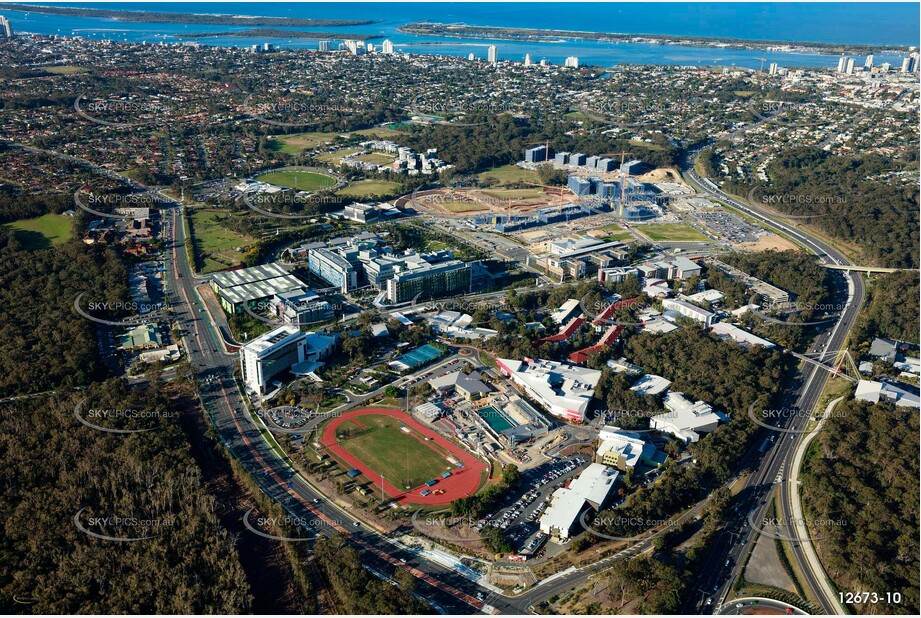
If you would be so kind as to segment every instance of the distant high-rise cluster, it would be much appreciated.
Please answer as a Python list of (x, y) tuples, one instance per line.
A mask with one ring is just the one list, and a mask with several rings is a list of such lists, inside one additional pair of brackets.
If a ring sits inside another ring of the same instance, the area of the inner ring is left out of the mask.
[(318, 51), (325, 52), (330, 51), (331, 45), (331, 41), (327, 40), (322, 40), (318, 42)]
[(388, 39), (387, 39), (382, 42), (381, 48), (383, 53), (389, 55), (394, 54), (394, 46), (392, 42)]
[(4, 16), (0, 16), (0, 37), (7, 38), (12, 38), (13, 34), (12, 28), (9, 20)]
[(578, 57), (574, 56), (570, 56), (566, 58), (564, 65), (566, 67), (579, 68), (579, 61)]

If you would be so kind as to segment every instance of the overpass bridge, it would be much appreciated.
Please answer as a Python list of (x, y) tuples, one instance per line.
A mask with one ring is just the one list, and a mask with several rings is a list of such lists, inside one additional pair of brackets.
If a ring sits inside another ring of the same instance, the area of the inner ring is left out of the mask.
[(870, 273), (891, 273), (909, 270), (918, 271), (918, 269), (893, 268), (851, 265), (847, 265), (824, 263), (822, 265), (829, 269)]

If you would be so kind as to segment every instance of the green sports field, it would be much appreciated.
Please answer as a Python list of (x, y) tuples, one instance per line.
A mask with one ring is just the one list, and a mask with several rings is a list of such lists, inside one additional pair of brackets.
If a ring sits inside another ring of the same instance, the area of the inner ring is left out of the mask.
[(342, 196), (360, 199), (376, 196), (387, 196), (395, 194), (399, 189), (401, 185), (397, 182), (382, 180), (362, 180), (352, 183), (336, 192)]
[(439, 448), (421, 441), (419, 434), (406, 434), (400, 428), (400, 420), (384, 415), (370, 414), (361, 416), (357, 419), (365, 428), (360, 427), (353, 421), (345, 421), (337, 429), (337, 443), (375, 472), (383, 475), (388, 482), (397, 488), (416, 487), (454, 468)]
[(27, 249), (39, 249), (46, 248), (66, 242), (71, 236), (73, 217), (57, 214), (48, 214), (35, 218), (18, 220), (5, 225), (14, 231), (16, 237)]
[(278, 186), (290, 188), (305, 191), (313, 191), (329, 187), (335, 185), (336, 181), (333, 177), (323, 174), (301, 170), (282, 170), (273, 172), (267, 172), (256, 177), (257, 180)]

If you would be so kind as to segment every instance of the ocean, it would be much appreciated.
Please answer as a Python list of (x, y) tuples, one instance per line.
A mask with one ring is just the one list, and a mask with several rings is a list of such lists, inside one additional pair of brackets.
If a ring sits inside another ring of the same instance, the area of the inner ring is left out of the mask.
[[(577, 56), (583, 65), (613, 66), (622, 63), (635, 64), (735, 66), (753, 68), (773, 62), (785, 67), (835, 67), (837, 55), (770, 50), (766, 46), (752, 50), (570, 39), (539, 42), (495, 41), (407, 35), (397, 31), (398, 26), (421, 20), (449, 23), (463, 22), (471, 25), (542, 28), (639, 34), (716, 37), (783, 42), (797, 41), (873, 45), (884, 51), (888, 46), (918, 45), (921, 8), (917, 3), (433, 3), (202, 3), (48, 3), (35, 4), (112, 9), (291, 17), (369, 19), (377, 23), (363, 26), (317, 28), (312, 30), (342, 33), (378, 33), (394, 42), (397, 51), (466, 57), (471, 52), (484, 59), (487, 45), (496, 44), (499, 58), (520, 61), (526, 54), (559, 65), (569, 56)], [(197, 41), (202, 44), (246, 47), (267, 42), (283, 48), (317, 48), (315, 39), (229, 37), (175, 38), (175, 34), (249, 29), (219, 25), (135, 23), (104, 19), (5, 11), (15, 31), (133, 42), (164, 42)], [(876, 52), (874, 62), (900, 65), (901, 55)], [(309, 32), (312, 28), (293, 28)]]

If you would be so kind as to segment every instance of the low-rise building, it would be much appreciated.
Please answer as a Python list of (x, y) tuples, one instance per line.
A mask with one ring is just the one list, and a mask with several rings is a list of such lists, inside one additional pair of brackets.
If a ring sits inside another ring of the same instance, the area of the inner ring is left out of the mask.
[(591, 509), (597, 512), (605, 508), (613, 495), (620, 474), (614, 468), (598, 463), (592, 463), (569, 486), (558, 489), (552, 494), (549, 505), (540, 518), (539, 522), (540, 530), (545, 534), (555, 536), (561, 539), (566, 539), (581, 529), (580, 519), (587, 510)]
[(714, 431), (720, 422), (726, 422), (728, 419), (725, 414), (713, 410), (711, 406), (701, 401), (692, 402), (679, 392), (669, 392), (665, 398), (664, 404), (668, 411), (663, 414), (655, 416), (650, 419), (650, 427), (673, 435), (686, 443), (697, 442), (700, 438), (700, 434)]
[(522, 361), (496, 358), (499, 369), (527, 394), (551, 414), (571, 422), (584, 422), (586, 413), (601, 375), (600, 371), (547, 360), (538, 360), (526, 359)]
[(665, 310), (700, 322), (709, 327), (713, 324), (716, 318), (715, 314), (690, 303), (677, 299), (666, 299), (662, 299), (662, 305)]
[(631, 390), (642, 396), (652, 396), (666, 392), (671, 385), (671, 381), (661, 376), (653, 374), (646, 374), (641, 377), (631, 386)]
[(428, 382), (434, 391), (441, 395), (445, 395), (455, 391), (465, 397), (468, 401), (477, 399), (493, 390), (482, 381), (482, 375), (476, 371), (471, 371), (468, 375), (461, 371), (448, 374), (430, 379)]
[(764, 339), (734, 325), (726, 322), (718, 322), (711, 327), (711, 332), (722, 338), (727, 338), (732, 340), (745, 346), (758, 346), (768, 348), (772, 348), (776, 346), (768, 340)]
[(615, 431), (610, 427), (605, 427), (599, 434), (599, 445), (596, 451), (595, 462), (613, 467), (623, 472), (632, 471), (640, 464), (655, 467), (659, 465), (655, 459), (656, 447), (651, 443), (645, 441), (637, 434), (626, 432)]
[(918, 395), (889, 383), (883, 382), (864, 380), (860, 380), (856, 388), (854, 396), (856, 399), (873, 403), (878, 403), (881, 401), (886, 401), (900, 407), (921, 408), (921, 400)]
[(306, 288), (306, 284), (277, 263), (271, 263), (253, 267), (215, 273), (211, 278), (210, 284), (225, 311), (230, 314), (241, 313), (246, 307), (269, 301), (277, 294)]

